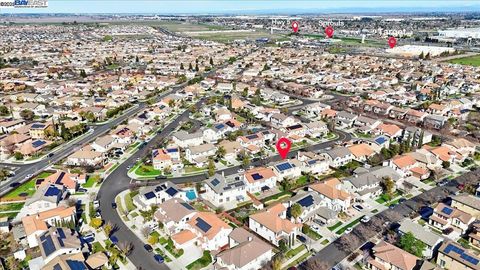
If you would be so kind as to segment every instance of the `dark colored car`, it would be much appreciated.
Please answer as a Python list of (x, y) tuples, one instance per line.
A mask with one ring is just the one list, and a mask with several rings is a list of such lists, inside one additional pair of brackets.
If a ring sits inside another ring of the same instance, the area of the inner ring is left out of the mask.
[(162, 263), (164, 262), (164, 258), (160, 255), (159, 254), (155, 254), (154, 257), (155, 261), (159, 262), (157, 263)]
[(10, 184), (11, 185), (9, 186), (14, 188), (19, 186), (21, 184), (17, 182), (14, 182)]
[(297, 235), (296, 237), (300, 242), (304, 243), (308, 240), (306, 238), (300, 235)]
[(55, 153), (50, 153), (49, 152), (48, 157), (52, 157), (54, 154)]
[(398, 205), (396, 204), (391, 204), (389, 207), (389, 209), (393, 209)]
[(151, 245), (147, 244), (145, 244), (144, 247), (146, 251), (151, 252), (153, 251), (153, 249)]
[(117, 244), (119, 240), (118, 239), (117, 237), (112, 235), (113, 236), (109, 236), (111, 237), (109, 238), (113, 244)]
[(156, 180), (167, 179), (167, 176), (163, 175), (160, 175), (155, 177)]
[(402, 203), (406, 201), (408, 199), (404, 198), (400, 198), (398, 201), (398, 203)]
[(453, 232), (453, 228), (450, 227), (445, 229), (441, 232), (445, 235), (448, 235)]
[(113, 201), (111, 205), (113, 209), (116, 209), (117, 208), (117, 204), (114, 202)]

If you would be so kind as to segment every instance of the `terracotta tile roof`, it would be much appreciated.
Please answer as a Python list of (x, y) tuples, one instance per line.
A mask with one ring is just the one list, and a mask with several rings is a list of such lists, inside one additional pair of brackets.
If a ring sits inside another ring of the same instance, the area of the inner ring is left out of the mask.
[(389, 134), (387, 135), (392, 136), (398, 133), (401, 129), (400, 127), (394, 124), (382, 124), (377, 128), (380, 130), (384, 133)]
[(196, 236), (192, 231), (188, 230), (183, 230), (171, 236), (172, 240), (178, 244), (181, 245), (190, 241), (196, 238)]
[[(213, 239), (221, 230), (222, 229), (231, 229), (231, 227), (226, 223), (219, 218), (213, 213), (207, 212), (198, 212), (188, 223), (194, 228), (201, 234), (209, 239)], [(209, 225), (210, 225), (210, 229), (205, 232), (201, 228), (197, 226), (199, 219), (203, 220), (205, 222)]]
[(374, 152), (371, 148), (371, 147), (366, 144), (357, 144), (349, 147), (348, 148), (354, 156), (358, 158), (361, 157), (366, 157), (371, 156)]
[(411, 270), (417, 265), (417, 260), (421, 259), (395, 246), (388, 243), (382, 241), (373, 248), (374, 256), (403, 270)]
[(414, 165), (416, 162), (414, 158), (409, 155), (403, 155), (395, 157), (392, 160), (395, 165), (401, 169), (402, 169), (406, 167)]
[(348, 200), (351, 198), (351, 195), (347, 192), (341, 189), (336, 188), (340, 183), (340, 181), (336, 178), (331, 178), (322, 183), (313, 184), (309, 186), (310, 188), (327, 197), (331, 199)]
[(259, 181), (264, 181), (271, 178), (276, 176), (276, 175), (273, 170), (274, 169), (262, 167), (257, 167), (250, 170), (247, 170), (244, 174), (244, 175), (246, 179), (249, 183), (253, 183)]
[(64, 219), (73, 215), (76, 213), (75, 207), (58, 206), (60, 207), (49, 210), (41, 212), (37, 214), (23, 217), (22, 221), (26, 234), (29, 235), (39, 230), (48, 230), (45, 220), (49, 219), (53, 217), (57, 217), (61, 219)]
[(280, 213), (286, 211), (286, 207), (279, 203), (269, 208), (264, 211), (251, 215), (250, 218), (261, 224), (270, 230), (276, 233), (281, 232), (285, 232), (289, 234), (297, 228), (301, 228), (302, 224), (296, 224), (287, 219), (283, 219), (279, 217)]

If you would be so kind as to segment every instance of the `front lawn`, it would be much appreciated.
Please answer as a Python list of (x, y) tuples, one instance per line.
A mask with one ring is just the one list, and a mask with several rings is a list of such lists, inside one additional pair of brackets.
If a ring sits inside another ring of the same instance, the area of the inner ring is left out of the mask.
[(360, 221), (363, 217), (363, 216), (353, 221), (347, 225), (343, 227), (336, 232), (336, 234), (340, 235), (344, 233), (346, 229), (347, 229), (354, 226), (360, 222)]
[(339, 227), (343, 224), (340, 220), (339, 222), (338, 222), (334, 225), (327, 228), (331, 231), (333, 231)]
[(148, 165), (142, 164), (136, 168), (135, 173), (136, 174), (140, 176), (157, 176), (161, 174), (161, 171), (156, 169), (154, 169), (152, 165)]
[(134, 204), (133, 203), (132, 196), (131, 194), (133, 193), (127, 193), (124, 198), (125, 205), (127, 209), (128, 212), (131, 212), (135, 210), (136, 208)]
[(212, 261), (212, 259), (209, 251), (204, 251), (203, 254), (203, 256), (185, 267), (189, 270), (198, 270), (203, 268), (209, 265)]
[(90, 175), (87, 180), (85, 184), (82, 184), (82, 187), (87, 188), (92, 188), (95, 183), (99, 182), (100, 178), (100, 175), (94, 174), (96, 175)]
[(287, 259), (287, 260), (294, 257), (295, 256), (304, 250), (305, 250), (305, 245), (300, 245), (300, 246), (294, 249), (292, 249), (285, 253), (285, 259)]
[(0, 204), (0, 211), (4, 212), (5, 211), (20, 211), (24, 205), (24, 203), (11, 203), (7, 204)]

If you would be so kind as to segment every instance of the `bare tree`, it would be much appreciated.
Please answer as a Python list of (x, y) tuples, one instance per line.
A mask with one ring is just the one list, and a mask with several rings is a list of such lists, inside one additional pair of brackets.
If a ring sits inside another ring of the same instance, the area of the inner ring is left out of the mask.
[(120, 242), (118, 245), (120, 251), (126, 256), (128, 256), (133, 249), (134, 247), (132, 243), (130, 242)]
[(345, 234), (336, 241), (334, 242), (340, 249), (345, 251), (347, 252), (351, 252), (359, 247), (361, 243), (360, 242), (359, 238), (356, 235), (352, 234)]
[(146, 238), (149, 236), (152, 231), (152, 229), (150, 227), (146, 226), (142, 228), (141, 231), (142, 235)]
[(305, 265), (306, 269), (311, 270), (324, 270), (331, 269), (326, 261), (322, 261), (320, 258), (316, 257), (312, 257), (305, 262)]

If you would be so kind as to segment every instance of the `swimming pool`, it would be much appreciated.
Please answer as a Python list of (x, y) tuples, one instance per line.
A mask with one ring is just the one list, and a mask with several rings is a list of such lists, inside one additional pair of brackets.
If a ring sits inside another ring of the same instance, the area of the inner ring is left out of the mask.
[(196, 191), (192, 189), (191, 190), (187, 190), (186, 192), (186, 196), (188, 200), (195, 200), (197, 198)]

